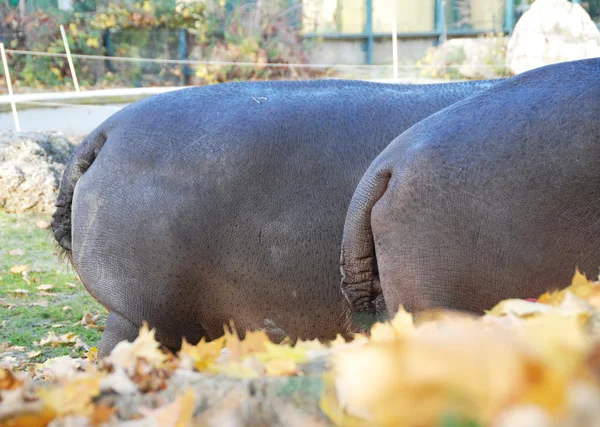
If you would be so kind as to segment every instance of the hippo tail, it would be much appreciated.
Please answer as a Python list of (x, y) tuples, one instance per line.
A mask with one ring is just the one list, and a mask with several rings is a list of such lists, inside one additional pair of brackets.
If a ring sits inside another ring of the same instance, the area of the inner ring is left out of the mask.
[(105, 129), (96, 129), (77, 147), (68, 162), (64, 171), (60, 185), (59, 192), (55, 205), (56, 209), (53, 214), (51, 226), (54, 237), (64, 254), (72, 261), (72, 206), (74, 193), (76, 185), (79, 179), (87, 170), (95, 160), (107, 139)]

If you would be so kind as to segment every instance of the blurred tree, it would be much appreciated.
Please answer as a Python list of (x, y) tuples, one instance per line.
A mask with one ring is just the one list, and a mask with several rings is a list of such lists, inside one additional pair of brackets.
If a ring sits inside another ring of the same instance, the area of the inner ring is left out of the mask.
[(75, 12), (86, 13), (96, 11), (97, 6), (97, 2), (94, 0), (74, 0), (72, 4), (73, 9)]
[(588, 7), (587, 9), (589, 13), (593, 20), (599, 23), (600, 23), (600, 0), (588, 0), (587, 3), (588, 3)]

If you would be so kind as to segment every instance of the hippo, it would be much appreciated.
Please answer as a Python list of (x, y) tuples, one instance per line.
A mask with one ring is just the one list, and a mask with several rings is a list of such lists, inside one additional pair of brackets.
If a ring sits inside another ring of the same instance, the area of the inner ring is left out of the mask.
[(376, 157), (363, 176), (352, 197), (344, 227), (341, 254), (342, 290), (355, 313), (374, 313), (376, 300), (381, 294), (391, 316), (401, 308), (413, 313), (442, 309), (481, 313), (502, 300), (512, 298), (535, 298), (547, 291), (566, 286), (577, 268), (589, 277), (596, 277), (600, 266), (600, 158), (600, 58), (546, 66), (502, 81), (489, 90), (454, 104), (426, 118), (404, 132)]
[(78, 146), (64, 171), (51, 227), (58, 244), (64, 249), (89, 293), (109, 311), (105, 332), (99, 344), (99, 355), (107, 355), (120, 340), (134, 340), (144, 320), (156, 330), (157, 340), (167, 348), (177, 351), (183, 338), (190, 342), (219, 338), (230, 320), (239, 331), (264, 329), (275, 342), (287, 336), (293, 339), (330, 339), (352, 333), (351, 308), (340, 289), (339, 255), (346, 212), (355, 187), (372, 161), (400, 132), (445, 107), (495, 86), (495, 81), (412, 85), (338, 80), (229, 83), (184, 89), (143, 99), (112, 115)]

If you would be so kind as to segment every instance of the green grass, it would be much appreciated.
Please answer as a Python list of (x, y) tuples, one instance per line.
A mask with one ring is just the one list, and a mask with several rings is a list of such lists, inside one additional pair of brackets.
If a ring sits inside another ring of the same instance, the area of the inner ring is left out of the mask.
[[(96, 346), (101, 336), (101, 330), (77, 325), (86, 312), (101, 313), (101, 320), (97, 323), (104, 326), (107, 312), (87, 292), (77, 277), (75, 272), (68, 262), (59, 260), (58, 251), (50, 230), (37, 228), (35, 224), (39, 220), (50, 220), (48, 216), (29, 214), (9, 214), (0, 211), (0, 298), (6, 303), (15, 304), (11, 309), (0, 305), (0, 343), (6, 342), (9, 346), (24, 346), (29, 351), (42, 351), (41, 355), (32, 361), (38, 362), (53, 357), (65, 355), (80, 356), (84, 354), (85, 350), (63, 345), (37, 347), (33, 343), (44, 337), (52, 330), (58, 335), (72, 332), (80, 337), (90, 347)], [(10, 269), (16, 265), (27, 265), (30, 269), (28, 273), (29, 285), (20, 274), (10, 273)], [(40, 295), (36, 287), (42, 284), (52, 284), (51, 296)], [(20, 249), (24, 251), (24, 255), (16, 256), (8, 255), (12, 249)], [(17, 296), (12, 290), (23, 289), (29, 292), (27, 296)], [(49, 304), (45, 307), (33, 304), (45, 299)]]

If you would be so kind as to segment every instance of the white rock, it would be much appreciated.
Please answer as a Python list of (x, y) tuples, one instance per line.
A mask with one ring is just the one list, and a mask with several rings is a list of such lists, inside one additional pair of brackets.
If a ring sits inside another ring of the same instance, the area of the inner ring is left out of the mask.
[(448, 40), (442, 45), (428, 49), (427, 56), (420, 62), (425, 65), (424, 74), (435, 77), (442, 77), (446, 72), (454, 77), (473, 79), (492, 79), (505, 77), (505, 53), (508, 39), (504, 37), (459, 38)]
[(53, 132), (40, 133), (36, 132), (18, 134), (13, 132), (0, 132), (0, 208), (8, 212), (20, 213), (29, 211), (41, 213), (52, 213), (58, 192), (59, 183), (65, 164), (74, 148), (72, 144), (61, 134)]
[(536, 0), (528, 11), (524, 13), (517, 23), (507, 47), (507, 66), (515, 75), (536, 68), (555, 63), (589, 58), (600, 57), (600, 31), (581, 5), (572, 3), (566, 0)]

